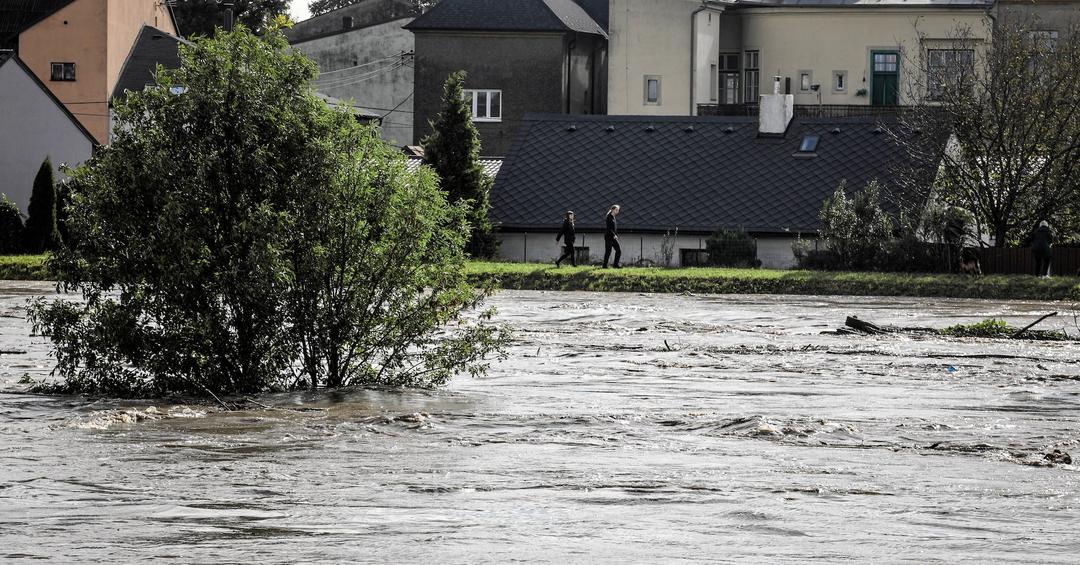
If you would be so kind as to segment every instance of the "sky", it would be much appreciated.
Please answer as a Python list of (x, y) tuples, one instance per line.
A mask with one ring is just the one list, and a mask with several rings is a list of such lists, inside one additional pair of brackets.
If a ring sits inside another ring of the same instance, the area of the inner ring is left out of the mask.
[(310, 15), (308, 8), (308, 0), (292, 0), (290, 3), (290, 9), (289, 9), (292, 20), (296, 22), (302, 21), (308, 19)]

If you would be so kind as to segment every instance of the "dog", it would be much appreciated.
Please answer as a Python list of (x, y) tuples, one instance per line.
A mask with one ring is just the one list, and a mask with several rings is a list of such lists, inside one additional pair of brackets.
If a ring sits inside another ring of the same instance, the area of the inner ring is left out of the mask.
[(960, 273), (963, 274), (973, 276), (981, 276), (982, 274), (981, 266), (977, 255), (972, 249), (964, 248), (961, 254), (959, 265)]

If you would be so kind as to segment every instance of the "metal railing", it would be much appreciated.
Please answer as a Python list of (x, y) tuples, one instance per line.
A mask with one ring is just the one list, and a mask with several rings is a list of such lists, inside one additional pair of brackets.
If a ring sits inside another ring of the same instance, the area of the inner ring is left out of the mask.
[[(829, 118), (827, 119), (879, 116), (894, 116), (911, 109), (911, 107), (894, 105), (886, 106), (858, 105), (826, 104), (803, 104), (794, 106), (794, 116), (798, 118)], [(698, 104), (698, 115), (705, 116), (722, 116), (726, 117), (747, 116), (757, 116), (759, 112), (759, 104)]]

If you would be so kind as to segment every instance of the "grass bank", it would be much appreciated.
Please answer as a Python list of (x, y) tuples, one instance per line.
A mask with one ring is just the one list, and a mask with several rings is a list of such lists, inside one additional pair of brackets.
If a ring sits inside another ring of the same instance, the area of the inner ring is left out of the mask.
[(45, 265), (46, 255), (0, 255), (0, 280), (50, 280)]
[[(494, 262), (472, 262), (466, 267), (470, 278), (476, 282), (493, 281), (499, 288), (526, 290), (566, 290), (674, 293), (843, 295), (938, 297), (1052, 300), (1080, 300), (1080, 277), (1056, 277), (1044, 279), (1023, 275), (995, 275), (976, 277), (945, 274), (838, 272), (756, 269), (696, 268), (674, 269), (644, 268), (602, 269), (595, 267), (565, 267), (557, 269), (550, 265)], [(50, 280), (44, 264), (47, 255), (0, 256), (0, 280)]]
[(594, 267), (559, 268), (549, 265), (515, 263), (473, 262), (468, 265), (469, 276), (475, 281), (494, 281), (499, 288), (526, 290), (573, 290), (676, 293), (842, 295), (938, 297), (1051, 300), (1080, 300), (1080, 277), (1057, 277), (1046, 279), (1021, 275), (998, 275), (974, 277), (946, 274), (876, 273), (754, 269), (699, 268), (671, 269), (645, 268), (601, 269)]

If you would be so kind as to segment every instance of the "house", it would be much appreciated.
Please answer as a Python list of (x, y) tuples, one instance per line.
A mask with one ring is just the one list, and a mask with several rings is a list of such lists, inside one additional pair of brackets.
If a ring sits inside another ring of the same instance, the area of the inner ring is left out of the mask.
[(135, 40), (120, 72), (110, 98), (110, 116), (109, 139), (111, 143), (114, 132), (115, 116), (112, 106), (113, 102), (125, 96), (129, 92), (137, 92), (155, 84), (154, 74), (159, 66), (170, 69), (174, 69), (180, 67), (180, 58), (179, 49), (182, 44), (191, 45), (188, 41), (169, 34), (150, 25), (144, 25)]
[[(625, 263), (661, 263), (665, 236), (678, 230), (678, 237), (667, 241), (673, 246), (672, 266), (698, 263), (707, 237), (719, 228), (744, 229), (757, 239), (757, 257), (765, 267), (786, 268), (794, 264), (792, 242), (798, 236), (814, 238), (821, 226), (819, 215), (824, 201), (844, 181), (851, 190), (862, 189), (870, 180), (879, 180), (888, 205), (922, 200), (937, 171), (937, 161), (916, 162), (897, 146), (892, 134), (923, 137), (938, 156), (946, 141), (911, 131), (889, 132), (896, 118), (793, 118), (794, 95), (763, 95), (760, 117), (526, 115), (518, 138), (502, 165), (491, 193), (491, 217), (498, 230), (502, 258), (519, 261), (553, 261), (560, 253), (554, 236), (567, 209), (576, 212), (579, 250), (595, 261), (602, 257), (605, 213), (612, 204), (621, 204), (620, 237)], [(918, 190), (897, 179), (916, 180)]]
[(0, 26), (7, 34), (7, 43), (15, 45), (20, 59), (49, 89), (100, 143), (107, 143), (109, 136), (109, 101), (133, 44), (145, 25), (150, 25), (167, 34), (176, 35), (176, 26), (168, 5), (160, 0), (69, 0), (63, 1), (26, 0), (10, 3), (3, 15), (8, 22)]
[(382, 122), (382, 137), (391, 144), (402, 145), (413, 143), (413, 90), (414, 76), (412, 55), (414, 48), (413, 34), (402, 28), (421, 13), (414, 0), (364, 0), (355, 4), (325, 13), (298, 23), (285, 32), (292, 46), (317, 62), (321, 73), (315, 84), (318, 92), (332, 98), (352, 103), (360, 113)]
[(0, 138), (0, 190), (16, 203), (23, 212), (27, 212), (34, 179), (44, 159), (48, 157), (58, 173), (62, 165), (76, 166), (90, 158), (97, 140), (20, 58), (12, 52), (0, 53), (0, 132), (4, 133)]
[(1054, 42), (1062, 34), (1068, 33), (1073, 26), (1080, 25), (1080, 1), (1074, 0), (1041, 0), (1037, 2), (1030, 0), (997, 0), (996, 5), (997, 22), (1002, 23), (1020, 25), (1030, 28), (1032, 34), (1036, 34)]
[(404, 27), (415, 34), (414, 140), (418, 141), (431, 132), (429, 123), (440, 110), (444, 81), (452, 73), (463, 69), (467, 74), (465, 89), (472, 108), (484, 155), (502, 155), (507, 152), (526, 113), (601, 114), (607, 113), (607, 0), (444, 0)]
[(740, 113), (739, 105), (756, 104), (759, 96), (769, 90), (774, 76), (782, 77), (785, 92), (794, 95), (797, 106), (825, 105), (892, 106), (911, 103), (911, 87), (925, 82), (925, 69), (919, 68), (919, 50), (953, 50), (952, 38), (958, 26), (970, 28), (975, 40), (989, 39), (988, 18), (994, 0), (612, 0), (609, 24), (609, 113), (633, 115), (687, 115), (701, 113)]

